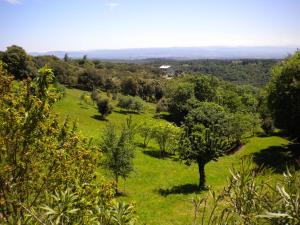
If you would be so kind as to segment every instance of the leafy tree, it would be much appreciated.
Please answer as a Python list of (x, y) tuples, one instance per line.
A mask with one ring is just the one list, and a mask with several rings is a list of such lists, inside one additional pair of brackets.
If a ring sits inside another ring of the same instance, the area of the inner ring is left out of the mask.
[(212, 160), (216, 160), (225, 153), (229, 146), (226, 130), (224, 128), (224, 124), (226, 124), (226, 113), (222, 107), (214, 103), (203, 102), (201, 106), (193, 110), (188, 114), (183, 127), (183, 131), (180, 138), (179, 145), (179, 154), (181, 159), (184, 160), (187, 165), (191, 165), (192, 161), (197, 163), (200, 177), (199, 180), (199, 189), (204, 188), (206, 183), (205, 169), (205, 165)]
[(5, 53), (2, 51), (0, 51), (0, 61), (3, 61), (3, 58)]
[(172, 116), (176, 122), (184, 121), (183, 120), (185, 116), (186, 116), (190, 109), (188, 104), (188, 100), (194, 97), (194, 87), (192, 83), (186, 82), (182, 82), (174, 81), (168, 85), (167, 90), (166, 97), (170, 100), (168, 101), (169, 103), (168, 108), (169, 112)]
[(112, 113), (112, 109), (113, 109), (110, 103), (109, 99), (105, 98), (103, 99), (98, 99), (97, 104), (98, 111), (101, 115), (102, 119), (103, 119), (108, 115)]
[(139, 129), (139, 133), (140, 135), (143, 139), (143, 146), (146, 147), (147, 147), (147, 146), (152, 138), (153, 138), (154, 134), (154, 130), (152, 126), (149, 126), (146, 122), (140, 126)]
[(234, 113), (235, 112), (240, 111), (241, 108), (242, 110), (242, 104), (241, 99), (238, 93), (237, 94), (234, 90), (228, 89), (229, 90), (224, 90), (222, 94), (221, 95), (221, 105), (229, 110), (229, 111)]
[(137, 112), (141, 112), (144, 107), (143, 101), (138, 97), (126, 96), (120, 96), (119, 98), (118, 105), (119, 107), (127, 110), (131, 110)]
[(105, 159), (103, 162), (103, 166), (109, 170), (114, 176), (115, 180), (115, 189), (118, 194), (118, 185), (119, 177), (126, 179), (133, 170), (134, 146), (130, 131), (129, 132), (124, 125), (119, 136), (116, 133), (116, 128), (111, 123), (106, 128), (102, 141), (100, 146), (105, 154)]
[(0, 196), (1, 202), (0, 207), (1, 213), (0, 224), (25, 224), (26, 216), (31, 210), (37, 210), (42, 204), (48, 204), (47, 193), (51, 194), (56, 190), (64, 190), (68, 187), (78, 194), (81, 199), (86, 199), (81, 204), (85, 215), (91, 210), (90, 206), (94, 205), (103, 206), (111, 200), (110, 187), (102, 189), (102, 184), (95, 179), (98, 160), (100, 156), (90, 145), (88, 141), (79, 136), (76, 130), (76, 123), (72, 127), (68, 121), (61, 124), (52, 112), (52, 106), (60, 97), (52, 85), (53, 79), (53, 72), (47, 67), (41, 69), (33, 81), (28, 80), (20, 81), (17, 85), (13, 85), (13, 78), (8, 75), (0, 61), (0, 141), (1, 145), (0, 154)]
[(162, 97), (157, 104), (156, 108), (156, 112), (158, 113), (163, 112), (168, 112), (168, 106), (169, 104), (168, 99), (167, 99), (164, 97)]
[(153, 129), (153, 136), (159, 146), (162, 158), (163, 157), (164, 157), (168, 151), (169, 152), (175, 149), (179, 133), (179, 128), (169, 123), (163, 123), (165, 124), (160, 124), (156, 125)]
[(65, 53), (64, 57), (64, 61), (67, 62), (70, 60), (70, 59), (67, 53)]
[(273, 117), (275, 124), (275, 126), (288, 132), (291, 136), (295, 137), (300, 138), (300, 52), (298, 51), (292, 56), (286, 60), (276, 66), (273, 70), (273, 74), (272, 79), (269, 84), (267, 88), (268, 95), (267, 97), (268, 101), (268, 105)]
[(69, 62), (63, 61), (57, 57), (53, 56), (38, 56), (33, 59), (36, 65), (37, 69), (46, 65), (50, 67), (53, 71), (56, 80), (60, 82), (61, 84), (65, 84), (71, 87), (72, 85), (73, 87), (76, 85), (78, 78), (77, 80), (77, 75), (78, 75), (74, 68), (74, 66)]
[(91, 98), (93, 102), (93, 103), (98, 102), (99, 98), (99, 94), (97, 90), (95, 89), (93, 89), (91, 93)]
[(141, 112), (144, 108), (144, 104), (143, 102), (139, 97), (135, 97), (134, 101), (133, 102), (132, 109), (137, 112)]
[(194, 93), (195, 91), (195, 97), (200, 101), (209, 101), (211, 102), (215, 100), (216, 98), (216, 92), (218, 84), (217, 81), (219, 81), (215, 78), (211, 77), (210, 78), (206, 76), (202, 76), (196, 79), (195, 86)]
[(127, 131), (129, 138), (132, 143), (134, 143), (134, 138), (136, 134), (137, 133), (139, 128), (138, 124), (134, 122), (131, 115), (127, 118), (126, 117), (126, 122), (124, 123), (123, 128)]
[(269, 135), (275, 130), (274, 123), (271, 112), (268, 106), (267, 94), (265, 90), (261, 92), (258, 101), (258, 110), (261, 120), (261, 127), (264, 131), (266, 135)]
[(138, 92), (138, 84), (136, 80), (137, 79), (135, 79), (131, 77), (124, 79), (121, 83), (121, 90), (123, 94), (127, 95), (136, 96)]
[(94, 68), (92, 67), (88, 67), (83, 70), (83, 71), (79, 73), (77, 85), (78, 88), (85, 90), (91, 91), (96, 88), (94, 87), (99, 87), (104, 85), (104, 80), (103, 76)]
[(3, 62), (7, 64), (7, 68), (9, 73), (15, 76), (16, 79), (23, 79), (28, 77), (32, 75), (35, 71), (35, 69), (33, 63), (30, 58), (27, 54), (24, 49), (18, 46), (14, 45), (7, 47), (7, 49), (4, 53), (3, 60)]

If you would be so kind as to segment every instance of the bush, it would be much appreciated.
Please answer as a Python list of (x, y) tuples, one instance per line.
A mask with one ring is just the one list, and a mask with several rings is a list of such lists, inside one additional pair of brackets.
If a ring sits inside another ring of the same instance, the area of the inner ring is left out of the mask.
[(146, 122), (144, 124), (139, 127), (139, 133), (140, 135), (143, 139), (143, 147), (145, 147), (146, 148), (150, 141), (154, 136), (154, 131), (153, 127), (149, 126)]
[(164, 98), (161, 98), (157, 104), (156, 108), (156, 112), (158, 113), (163, 112), (167, 112), (168, 110), (168, 101), (167, 99), (163, 97)]
[(98, 99), (97, 104), (98, 111), (101, 115), (102, 119), (103, 119), (108, 115), (112, 113), (112, 109), (113, 109), (112, 105), (110, 103), (109, 99), (105, 98), (106, 99)]
[[(18, 82), (18, 85), (14, 85), (13, 80), (3, 68), (0, 61), (0, 141), (1, 145), (0, 152), (0, 178), (1, 182), (0, 197), (0, 224), (52, 224), (53, 219), (60, 224), (91, 224), (96, 212), (93, 206), (104, 207), (110, 204), (114, 193), (110, 184), (103, 182), (95, 178), (99, 175), (96, 171), (100, 154), (91, 146), (89, 142), (80, 136), (76, 129), (76, 124), (71, 124), (67, 121), (63, 124), (54, 115), (52, 109), (54, 103), (59, 99), (58, 93), (50, 84), (54, 78), (52, 70), (46, 67), (42, 68), (34, 81), (26, 80)], [(51, 207), (51, 214), (41, 212), (41, 206)], [(33, 223), (28, 222), (28, 214), (32, 216)], [(88, 216), (90, 221), (81, 221)], [(55, 198), (48, 197), (55, 192)], [(53, 218), (61, 216), (60, 220)], [(75, 212), (80, 207), (80, 211)]]
[(169, 123), (165, 124), (160, 124), (153, 128), (153, 136), (159, 146), (161, 152), (161, 156), (165, 156), (167, 152), (171, 152), (174, 151), (177, 146), (178, 139), (180, 130), (179, 129), (179, 128)]
[(138, 98), (140, 97), (124, 96), (120, 96), (119, 98), (118, 107), (123, 108), (123, 109), (137, 112), (141, 112), (143, 110), (144, 106), (142, 99)]
[(288, 59), (282, 62), (277, 66), (273, 70), (273, 75), (271, 80), (267, 88), (267, 98), (268, 106), (271, 112), (274, 123), (276, 127), (284, 130), (292, 137), (298, 138), (300, 141), (300, 75), (300, 50)]
[[(253, 167), (250, 160), (243, 160), (239, 169), (232, 168), (228, 183), (223, 192), (219, 195), (213, 192), (212, 191), (210, 196), (212, 205), (209, 210), (207, 206), (209, 203), (209, 197), (201, 199), (197, 197), (193, 199), (194, 211), (195, 209), (194, 224), (208, 225), (231, 224), (239, 224), (250, 225), (267, 224), (282, 225), (280, 224), (298, 225), (300, 221), (300, 181), (296, 174), (293, 174), (288, 171), (284, 174), (284, 179), (277, 182), (276, 186), (268, 184), (268, 180), (259, 178), (260, 173), (266, 176), (270, 173), (269, 172), (260, 168)], [(204, 223), (205, 216), (208, 220), (208, 223)], [(202, 217), (201, 220), (197, 218), (200, 213)]]

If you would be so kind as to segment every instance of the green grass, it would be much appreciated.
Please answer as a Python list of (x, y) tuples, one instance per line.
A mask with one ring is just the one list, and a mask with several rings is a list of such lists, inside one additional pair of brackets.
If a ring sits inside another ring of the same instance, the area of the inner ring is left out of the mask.
[[(147, 149), (138, 147), (136, 151), (136, 157), (134, 161), (135, 171), (126, 181), (125, 196), (119, 197), (122, 200), (135, 202), (140, 223), (153, 225), (164, 224), (164, 225), (171, 224), (191, 224), (192, 219), (192, 209), (191, 198), (195, 195), (194, 191), (198, 181), (198, 175), (196, 165), (189, 167), (178, 161), (174, 158), (168, 158), (162, 159), (151, 156), (151, 151), (158, 150), (158, 146), (152, 141)], [(78, 119), (79, 129), (84, 136), (93, 138), (98, 141), (104, 128), (108, 121), (118, 125), (123, 124), (128, 116), (117, 109), (107, 117), (107, 121), (96, 120), (94, 116), (98, 114), (95, 106), (80, 103), (80, 97), (82, 91), (68, 88), (66, 97), (55, 105), (55, 111), (64, 119), (67, 115), (72, 119)], [(264, 152), (276, 147), (281, 148), (289, 142), (281, 137), (272, 136), (274, 137), (256, 137), (249, 139), (247, 144), (235, 154), (221, 158), (216, 162), (211, 162), (206, 166), (207, 184), (215, 190), (219, 190), (223, 188), (226, 183), (227, 176), (229, 175), (229, 168), (233, 165), (238, 164), (243, 156), (252, 155), (259, 159), (260, 152)], [(156, 123), (161, 121), (154, 119), (155, 105), (147, 103), (147, 107), (144, 113), (132, 115), (134, 122), (138, 123), (142, 123), (146, 121), (149, 123)], [(124, 182), (122, 181), (118, 187), (124, 192)], [(142, 143), (141, 138), (137, 137), (137, 142)]]

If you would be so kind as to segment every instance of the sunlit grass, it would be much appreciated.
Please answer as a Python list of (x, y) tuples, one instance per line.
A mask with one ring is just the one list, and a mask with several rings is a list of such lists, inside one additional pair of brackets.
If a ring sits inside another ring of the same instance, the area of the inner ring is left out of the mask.
[[(125, 191), (125, 196), (119, 197), (119, 199), (130, 201), (135, 201), (140, 223), (155, 225), (161, 224), (165, 225), (170, 224), (174, 225), (177, 224), (191, 224), (192, 218), (192, 205), (190, 200), (195, 194), (193, 190), (198, 183), (198, 174), (196, 164), (189, 167), (180, 162), (175, 158), (155, 158), (146, 152), (158, 150), (158, 146), (151, 140), (149, 147), (145, 149), (137, 147), (134, 163), (135, 170), (127, 180), (124, 187), (124, 181), (121, 182), (119, 187), (121, 191)], [(79, 129), (85, 137), (93, 137), (96, 144), (99, 139), (104, 128), (109, 121), (119, 126), (128, 118), (129, 114), (120, 113), (120, 111), (117, 107), (112, 114), (107, 117), (107, 121), (97, 120), (94, 116), (98, 114), (95, 106), (80, 103), (80, 96), (83, 91), (68, 88), (66, 97), (55, 105), (55, 111), (59, 114), (62, 119), (68, 116), (72, 119), (78, 119)], [(249, 139), (246, 145), (233, 155), (222, 157), (216, 162), (211, 162), (206, 166), (207, 184), (214, 190), (221, 190), (226, 183), (230, 167), (239, 163), (242, 157), (256, 153), (274, 146), (279, 146), (286, 145), (288, 141), (280, 137), (257, 137)], [(145, 112), (140, 114), (131, 114), (135, 123), (156, 123), (160, 121), (154, 118), (155, 108), (155, 104), (147, 104)], [(141, 138), (137, 136), (136, 142), (142, 143)], [(206, 192), (199, 194), (208, 194)]]

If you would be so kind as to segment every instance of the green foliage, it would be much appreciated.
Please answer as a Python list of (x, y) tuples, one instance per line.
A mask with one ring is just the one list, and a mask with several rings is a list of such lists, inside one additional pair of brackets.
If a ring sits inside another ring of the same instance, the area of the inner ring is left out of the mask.
[(143, 102), (139, 97), (125, 96), (120, 96), (118, 100), (118, 107), (123, 108), (121, 109), (131, 110), (137, 112), (141, 112), (143, 110), (144, 106)]
[(168, 106), (169, 104), (168, 99), (167, 99), (164, 97), (160, 99), (157, 104), (156, 111), (157, 113), (164, 112), (168, 112)]
[(103, 151), (105, 155), (105, 158), (103, 162), (103, 166), (109, 170), (113, 174), (116, 184), (115, 189), (118, 194), (118, 183), (119, 177), (126, 179), (133, 170), (134, 146), (132, 137), (132, 133), (128, 126), (123, 126), (121, 133), (118, 137), (115, 126), (110, 123), (106, 128), (100, 147)]
[(194, 87), (192, 83), (186, 82), (180, 82), (176, 81), (170, 83), (167, 87), (166, 97), (170, 100), (168, 100), (169, 105), (168, 106), (168, 110), (173, 117), (176, 122), (178, 121), (182, 121), (189, 111), (190, 108), (188, 104), (188, 100), (192, 98), (194, 95)]
[(155, 140), (159, 146), (162, 158), (163, 157), (164, 157), (168, 151), (170, 153), (174, 152), (175, 148), (176, 148), (179, 134), (180, 131), (179, 128), (172, 124), (168, 123), (164, 124), (159, 124), (154, 127), (152, 131), (153, 132), (153, 136)]
[(38, 56), (32, 59), (34, 63), (36, 68), (38, 68), (42, 67), (46, 65), (50, 67), (53, 71), (56, 80), (62, 84), (64, 84), (70, 87), (75, 86), (78, 81), (76, 74), (77, 71), (75, 67), (68, 61), (63, 61), (58, 58), (54, 56)]
[(211, 102), (216, 100), (217, 95), (216, 90), (217, 92), (218, 83), (218, 79), (215, 78), (211, 76), (211, 77), (202, 76), (198, 78), (197, 79), (195, 85), (194, 91), (195, 93), (195, 97), (200, 101), (207, 101)]
[(292, 56), (278, 65), (273, 69), (273, 74), (272, 79), (269, 84), (267, 88), (268, 95), (267, 97), (268, 101), (268, 105), (273, 117), (275, 124), (275, 126), (288, 132), (291, 136), (295, 137), (300, 138), (300, 74), (300, 52), (298, 51)]
[(103, 119), (108, 115), (112, 113), (112, 110), (113, 108), (108, 98), (103, 98), (105, 99), (98, 99), (97, 102), (97, 107), (98, 111), (101, 115), (102, 119)]
[(80, 199), (86, 199), (88, 206), (91, 202), (95, 203), (95, 195), (101, 193), (101, 200), (103, 204), (112, 198), (110, 188), (101, 187), (101, 183), (95, 181), (97, 160), (101, 157), (90, 145), (89, 142), (78, 135), (76, 124), (70, 125), (67, 119), (61, 126), (57, 118), (53, 116), (52, 109), (53, 104), (60, 98), (50, 84), (53, 79), (53, 74), (51, 70), (45, 67), (39, 70), (39, 73), (32, 83), (29, 79), (20, 82), (13, 86), (12, 79), (3, 68), (1, 63), (0, 72), (0, 122), (1, 126), (0, 135), (1, 150), (0, 165), (0, 177), (1, 185), (0, 196), (1, 202), (0, 206), (1, 214), (0, 222), (6, 224), (16, 224), (26, 219), (26, 214), (32, 209), (37, 209), (39, 205), (48, 204), (47, 199), (47, 192), (51, 194), (56, 190), (64, 190), (68, 187), (78, 194)]
[(84, 94), (83, 92), (80, 96), (80, 104), (84, 104), (83, 103), (87, 105), (93, 105), (93, 102), (90, 95), (84, 92)]
[(225, 110), (234, 113), (241, 112), (239, 113), (254, 115), (257, 113), (257, 109), (258, 103), (256, 95), (257, 90), (250, 86), (244, 85), (240, 87), (236, 85), (222, 81), (216, 78), (198, 74), (197, 76), (187, 75), (175, 79), (168, 83), (167, 85), (165, 98), (162, 98), (158, 105), (157, 110), (160, 111), (167, 109), (174, 121), (178, 123), (183, 121), (185, 116), (193, 109), (198, 107), (201, 102), (213, 102), (225, 108)]
[(183, 127), (183, 131), (180, 138), (179, 145), (179, 154), (181, 159), (184, 160), (187, 165), (189, 165), (193, 162), (197, 162), (200, 177), (199, 184), (199, 188), (205, 188), (206, 179), (204, 166), (212, 160), (216, 160), (232, 148), (239, 146), (242, 136), (246, 131), (248, 127), (248, 124), (242, 115), (238, 116), (231, 114), (227, 114), (225, 110), (220, 106), (214, 103), (202, 102), (187, 115)]
[(206, 128), (201, 124), (193, 126), (192, 130), (188, 130), (185, 126), (184, 128), (184, 132), (180, 139), (179, 146), (179, 154), (181, 159), (184, 160), (187, 165), (190, 165), (193, 161), (197, 163), (198, 167), (199, 175), (199, 189), (205, 188), (206, 183), (205, 166), (209, 161), (213, 160), (217, 160), (227, 149), (225, 143), (226, 142), (225, 137), (220, 135), (220, 133), (216, 131), (219, 128), (217, 127)]
[(70, 60), (70, 59), (67, 53), (65, 53), (64, 57), (64, 61), (67, 62)]
[(97, 87), (103, 86), (105, 81), (103, 75), (93, 67), (91, 66), (86, 66), (79, 74), (78, 76), (77, 87), (82, 89), (84, 90), (91, 91)]
[(75, 219), (77, 212), (78, 214), (79, 208), (75, 208), (78, 204), (79, 199), (79, 196), (73, 193), (68, 189), (64, 190), (66, 191), (55, 192), (50, 198), (48, 205), (45, 205), (40, 207), (44, 213), (41, 213), (45, 215), (45, 216), (44, 220), (48, 221), (51, 224), (71, 224)]
[(119, 203), (118, 201), (117, 203), (113, 205), (111, 212), (112, 216), (112, 224), (121, 225), (134, 225), (137, 219), (138, 218), (134, 217), (135, 211), (135, 209), (133, 205), (127, 204), (123, 202)]
[(81, 199), (79, 194), (76, 193), (69, 189), (64, 190), (66, 191), (55, 191), (55, 193), (47, 195), (47, 204), (43, 205), (35, 210), (33, 209), (27, 209), (27, 216), (29, 224), (45, 224), (54, 225), (66, 224), (73, 225), (71, 224), (94, 225), (133, 225), (137, 220), (135, 213), (135, 208), (133, 204), (129, 204), (122, 202), (111, 201), (104, 204), (99, 200), (99, 194), (95, 196), (95, 200), (92, 202), (87, 202), (86, 199)]
[(122, 79), (121, 87), (122, 93), (124, 93), (126, 95), (136, 96), (138, 91), (138, 84), (136, 80), (137, 79), (135, 79), (131, 77), (130, 77), (128, 78), (127, 78), (123, 80)]
[(8, 46), (2, 58), (3, 62), (8, 66), (7, 68), (9, 73), (15, 76), (16, 79), (24, 79), (31, 76), (35, 73), (35, 70), (34, 65), (31, 59), (27, 54), (24, 49), (18, 46), (14, 45), (13, 45), (9, 47)]
[[(126, 195), (120, 197), (120, 201), (136, 202), (137, 214), (139, 218), (139, 223), (154, 224), (178, 224), (182, 225), (191, 224), (192, 212), (189, 199), (192, 198), (197, 189), (198, 181), (199, 177), (197, 165), (194, 163), (189, 167), (177, 160), (177, 155), (173, 155), (171, 158), (159, 159), (159, 152), (153, 152), (160, 147), (156, 142), (151, 140), (147, 148), (139, 148), (135, 151), (134, 166), (135, 172), (130, 175), (126, 180)], [(226, 184), (226, 180), (230, 173), (227, 168), (231, 165), (238, 166), (244, 156), (254, 154), (260, 156), (262, 161), (266, 166), (273, 162), (274, 169), (281, 168), (285, 169), (285, 157), (291, 155), (283, 149), (287, 148), (288, 141), (284, 138), (277, 136), (271, 136), (269, 137), (257, 137), (249, 138), (243, 147), (238, 151), (233, 154), (219, 158), (217, 162), (211, 161), (205, 167), (207, 181), (207, 185), (211, 186), (217, 193), (224, 188)], [(83, 108), (79, 103), (79, 97), (83, 91), (76, 89), (66, 89), (66, 97), (55, 104), (55, 112), (59, 114), (61, 119), (68, 115), (73, 119), (79, 119), (78, 129), (88, 137), (92, 137), (96, 140), (103, 131), (108, 122), (100, 120), (96, 120), (92, 117), (97, 114), (97, 109), (94, 107)], [(140, 114), (131, 114), (133, 121), (141, 125), (146, 121), (149, 126), (154, 126), (159, 123), (164, 123), (165, 121), (155, 117), (155, 105), (150, 103), (145, 103), (147, 106), (147, 110)], [(110, 121), (117, 125), (122, 124), (128, 116), (115, 110), (109, 117)], [(280, 178), (280, 174), (275, 173), (267, 177), (260, 177), (257, 179), (265, 179), (271, 185), (273, 179)], [(135, 143), (143, 144), (143, 140), (139, 135), (135, 135)], [(123, 191), (124, 180), (119, 178), (119, 185), (120, 191)], [(206, 211), (211, 211), (212, 205), (208, 200)], [(198, 194), (202, 198), (208, 193), (204, 191)], [(157, 189), (161, 189), (168, 194), (162, 195)], [(209, 216), (205, 216), (204, 222), (207, 223)], [(107, 211), (101, 206), (102, 211)], [(159, 216), (153, 216), (159, 212)], [(203, 215), (201, 210), (199, 216)], [(277, 150), (282, 148), (282, 152)]]
[(98, 101), (99, 99), (99, 94), (97, 90), (95, 89), (93, 89), (91, 93), (91, 98), (94, 103)]
[(190, 60), (186, 61), (178, 60), (159, 60), (151, 65), (158, 67), (163, 64), (171, 65), (173, 69), (181, 74), (203, 74), (215, 76), (220, 79), (234, 83), (239, 84), (250, 84), (259, 87), (263, 87), (269, 80), (271, 76), (270, 70), (279, 60), (266, 59), (268, 60), (258, 59), (225, 60), (211, 59), (201, 59), (199, 60)]
[(140, 135), (143, 139), (143, 146), (146, 148), (151, 140), (154, 136), (154, 130), (153, 126), (151, 126), (145, 122), (145, 124), (144, 122), (141, 126), (140, 125), (138, 130)]
[[(243, 160), (239, 169), (233, 168), (227, 185), (219, 195), (212, 191), (209, 202), (208, 197), (202, 198), (197, 197), (193, 199), (194, 211), (194, 224), (208, 225), (231, 224), (260, 225), (258, 224), (286, 224), (297, 225), (300, 221), (300, 214), (299, 210), (300, 200), (299, 177), (287, 171), (284, 175), (284, 180), (278, 181), (276, 185), (270, 185), (267, 180), (261, 179), (260, 180), (259, 175), (267, 176), (270, 173), (261, 169), (253, 167), (249, 160)], [(212, 208), (208, 210), (207, 203), (212, 202)], [(203, 222), (206, 217), (207, 223)], [(202, 218), (198, 219), (200, 214)]]
[(274, 126), (274, 122), (272, 116), (272, 114), (268, 106), (267, 96), (266, 96), (267, 94), (265, 90), (264, 90), (262, 91), (261, 92), (258, 101), (258, 112), (260, 116), (261, 120), (261, 127), (264, 131), (266, 135), (271, 135), (273, 132), (275, 128)]

